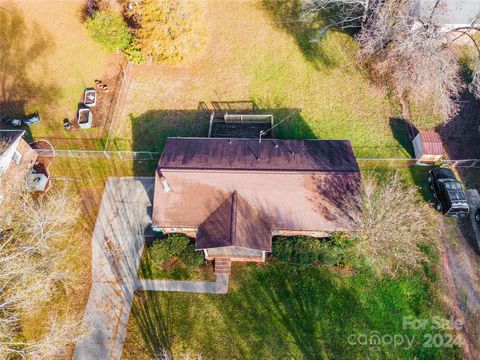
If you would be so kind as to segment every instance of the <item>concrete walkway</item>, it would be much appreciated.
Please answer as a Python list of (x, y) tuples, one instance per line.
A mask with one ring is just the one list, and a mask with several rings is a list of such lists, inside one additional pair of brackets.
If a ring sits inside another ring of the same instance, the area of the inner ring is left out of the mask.
[(120, 359), (131, 307), (135, 290), (156, 291), (170, 291), (217, 294), (227, 294), (229, 279), (228, 275), (217, 275), (216, 282), (175, 281), (165, 280), (138, 280), (137, 273), (145, 242), (145, 235), (150, 230), (154, 183), (154, 178), (108, 178), (92, 238), (92, 284), (83, 320), (84, 325), (90, 334), (77, 344), (73, 357), (74, 360), (113, 359)]
[(137, 272), (144, 243), (144, 234), (150, 223), (151, 198), (154, 182), (152, 178), (109, 178), (106, 185), (92, 239), (92, 285), (83, 321), (89, 331), (89, 335), (77, 344), (73, 358), (77, 360), (106, 359), (119, 359), (121, 356), (126, 327), (128, 322), (134, 290), (136, 286)]
[(220, 294), (226, 294), (228, 291), (229, 275), (217, 275), (215, 282), (185, 281), (161, 280), (153, 280), (139, 279), (137, 285), (137, 290), (152, 291), (165, 291), (182, 292), (197, 293)]

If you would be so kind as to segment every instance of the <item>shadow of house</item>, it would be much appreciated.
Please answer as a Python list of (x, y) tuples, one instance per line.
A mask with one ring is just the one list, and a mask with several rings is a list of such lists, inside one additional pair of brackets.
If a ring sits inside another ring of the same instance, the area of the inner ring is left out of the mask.
[[(199, 110), (150, 110), (139, 116), (130, 115), (132, 131), (132, 137), (131, 144), (127, 144), (135, 151), (153, 151), (161, 153), (168, 137), (208, 137), (208, 133), (211, 113), (210, 108), (204, 105), (199, 107)], [(299, 109), (283, 108), (275, 109), (255, 109), (254, 114), (272, 114), (274, 117), (274, 123), (277, 124), (285, 119), (280, 125), (276, 127), (274, 137), (281, 139), (316, 139), (317, 137), (302, 117)], [(149, 174), (154, 175), (158, 159), (151, 161), (134, 161), (134, 175), (139, 176), (146, 176), (145, 170), (151, 169)], [(116, 139), (114, 143), (119, 151), (125, 145), (123, 139)]]
[(414, 137), (418, 131), (413, 125), (404, 119), (400, 118), (395, 118), (391, 117), (389, 120), (389, 125), (392, 132), (393, 136), (397, 141), (401, 147), (405, 149), (408, 154), (412, 157), (415, 157), (412, 141)]
[[(5, 117), (9, 116), (10, 117), (25, 117), (26, 115), (26, 105), (25, 100), (14, 100), (12, 101), (0, 101), (0, 119), (5, 116)], [(0, 122), (0, 128), (6, 128), (5, 124), (2, 122)]]
[[(59, 94), (59, 90), (57, 86), (47, 83), (48, 76), (33, 79), (30, 75), (31, 66), (43, 66), (42, 56), (54, 48), (53, 38), (36, 23), (31, 23), (28, 27), (22, 14), (17, 8), (12, 7), (7, 11), (0, 11), (0, 116), (10, 115), (14, 116), (25, 115), (25, 105), (31, 110), (36, 110), (41, 105), (46, 106), (57, 98)], [(23, 108), (19, 108), (17, 105), (23, 103)]]

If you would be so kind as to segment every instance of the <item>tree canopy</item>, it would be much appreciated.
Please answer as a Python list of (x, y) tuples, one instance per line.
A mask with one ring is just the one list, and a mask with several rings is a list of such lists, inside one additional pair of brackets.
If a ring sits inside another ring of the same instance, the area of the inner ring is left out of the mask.
[(127, 15), (136, 25), (134, 47), (140, 49), (144, 58), (152, 62), (171, 61), (179, 61), (194, 53), (200, 46), (202, 42), (202, 37), (197, 27), (196, 15), (198, 12), (193, 3), (189, 2), (174, 0), (143, 0), (129, 9)]
[(124, 20), (123, 17), (111, 11), (105, 10), (97, 12), (90, 18), (86, 21), (86, 27), (92, 38), (108, 50), (114, 52), (127, 48), (130, 44), (132, 40), (132, 34)]

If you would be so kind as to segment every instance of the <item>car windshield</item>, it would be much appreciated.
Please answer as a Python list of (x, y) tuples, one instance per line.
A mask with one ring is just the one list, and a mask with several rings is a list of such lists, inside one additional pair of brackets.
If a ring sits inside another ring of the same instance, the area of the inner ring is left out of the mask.
[(451, 181), (453, 182), (445, 182), (444, 185), (447, 190), (461, 190), (462, 188), (460, 183), (455, 181)]

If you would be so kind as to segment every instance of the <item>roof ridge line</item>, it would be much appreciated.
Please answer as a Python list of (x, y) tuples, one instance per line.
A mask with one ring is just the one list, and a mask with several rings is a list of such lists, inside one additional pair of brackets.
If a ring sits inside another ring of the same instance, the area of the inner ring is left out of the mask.
[(236, 232), (237, 218), (237, 193), (235, 190), (232, 194), (232, 200), (231, 217), (230, 221), (231, 221), (230, 235), (230, 239), (232, 246), (235, 246), (236, 239), (236, 235), (237, 231)]

